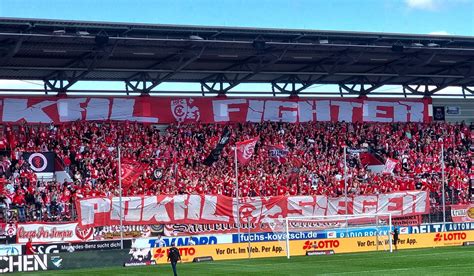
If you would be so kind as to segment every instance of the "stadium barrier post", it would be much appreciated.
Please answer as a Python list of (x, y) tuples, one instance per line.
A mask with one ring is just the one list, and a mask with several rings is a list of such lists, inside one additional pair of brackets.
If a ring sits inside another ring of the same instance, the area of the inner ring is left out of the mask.
[(376, 251), (379, 251), (379, 226), (378, 215), (376, 215)]
[(343, 147), (344, 155), (344, 186), (345, 204), (345, 211), (346, 217), (348, 214), (348, 209), (347, 202), (348, 204), (347, 193), (347, 156), (346, 154), (347, 146), (345, 146)]
[(118, 166), (119, 174), (118, 172), (119, 182), (119, 193), (120, 191), (119, 198), (119, 203), (120, 215), (119, 213), (120, 221), (120, 248), (123, 249), (123, 218), (122, 199), (122, 176), (121, 157), (121, 149), (119, 144), (118, 149)]
[(234, 149), (234, 153), (235, 173), (235, 180), (236, 190), (237, 210), (237, 219), (238, 237), (238, 241), (239, 243), (241, 242), (241, 238), (240, 219), (240, 205), (239, 190), (238, 171), (237, 149), (237, 146), (235, 146)]
[(289, 237), (289, 226), (288, 217), (286, 217), (285, 220), (286, 239), (286, 247), (287, 259), (290, 259), (290, 254)]
[(441, 164), (442, 188), (442, 199), (443, 217), (443, 229), (445, 229), (446, 219), (446, 210), (445, 191), (445, 176), (444, 165), (445, 167), (444, 160), (444, 139), (441, 145)]
[(348, 207), (347, 188), (347, 153), (346, 155), (347, 150), (347, 146), (343, 146), (344, 162), (344, 187), (345, 205), (346, 224), (346, 237), (348, 234), (348, 222), (347, 218), (348, 212)]
[(392, 216), (390, 212), (389, 214), (389, 229), (388, 233), (389, 237), (389, 245), (390, 253), (394, 252), (393, 251), (392, 246), (392, 234), (391, 236), (392, 228)]
[(251, 257), (251, 248), (250, 233), (250, 215), (248, 218), (248, 225), (247, 223), (248, 231), (248, 244), (249, 260)]

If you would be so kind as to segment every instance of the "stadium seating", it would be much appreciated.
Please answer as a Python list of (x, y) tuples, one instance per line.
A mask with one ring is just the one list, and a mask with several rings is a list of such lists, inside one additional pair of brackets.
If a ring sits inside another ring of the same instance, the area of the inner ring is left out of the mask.
[[(318, 195), (341, 196), (344, 191), (343, 166), (343, 146), (353, 149), (368, 148), (382, 163), (389, 157), (398, 161), (393, 174), (374, 173), (369, 171), (357, 154), (350, 154), (348, 158), (348, 193), (353, 194), (374, 194), (419, 189), (430, 191), (433, 206), (439, 205), (441, 196), (441, 178), (440, 149), (443, 142), (446, 153), (446, 196), (448, 204), (466, 203), (471, 199), (468, 184), (474, 173), (471, 152), (471, 128), (463, 124), (434, 123), (430, 124), (398, 123), (394, 124), (372, 123), (343, 123), (323, 122), (300, 124), (272, 123), (228, 125), (232, 132), (230, 142), (224, 149), (218, 161), (209, 167), (202, 163), (216, 144), (225, 126), (218, 124), (201, 124), (171, 125), (163, 132), (151, 125), (128, 122), (76, 122), (62, 125), (4, 125), (0, 151), (4, 153), (0, 166), (0, 177), (4, 202), (14, 211), (16, 219), (20, 221), (74, 220), (74, 209), (72, 203), (75, 198), (118, 195), (117, 162), (117, 141), (122, 147), (122, 159), (133, 164), (144, 163), (144, 169), (139, 178), (130, 185), (125, 185), (124, 195), (150, 194), (221, 194), (235, 197), (234, 178), (234, 162), (232, 146), (235, 142), (259, 136), (254, 155), (249, 164), (239, 166), (240, 195), (244, 196), (271, 195)], [(27, 164), (21, 157), (21, 152), (54, 151), (61, 160), (66, 170), (73, 179), (72, 183), (45, 182), (38, 180)], [(278, 162), (268, 156), (269, 145), (284, 145), (289, 154)]]

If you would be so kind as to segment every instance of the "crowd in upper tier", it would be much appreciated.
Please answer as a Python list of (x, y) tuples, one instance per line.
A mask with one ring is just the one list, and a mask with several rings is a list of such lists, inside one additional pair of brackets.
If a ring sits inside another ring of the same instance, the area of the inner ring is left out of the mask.
[[(233, 145), (238, 141), (259, 137), (254, 154), (247, 165), (239, 165), (238, 177), (241, 196), (278, 195), (327, 195), (333, 197), (344, 195), (344, 146), (351, 150), (347, 157), (347, 185), (349, 194), (375, 194), (418, 189), (429, 191), (433, 205), (439, 204), (441, 196), (441, 144), (444, 144), (446, 191), (447, 204), (466, 203), (471, 199), (470, 182), (474, 175), (471, 126), (463, 124), (433, 123), (428, 124), (410, 123), (352, 123), (320, 122), (296, 124), (266, 122), (225, 125), (219, 124), (173, 124), (164, 129), (151, 125), (129, 122), (75, 122), (61, 125), (3, 125), (0, 143), (0, 182), (2, 198), (6, 205), (4, 209), (13, 209), (18, 220), (23, 221), (45, 220), (69, 220), (74, 218), (73, 202), (75, 198), (118, 195), (118, 176), (117, 145), (121, 146), (122, 160), (136, 165), (141, 163), (144, 170), (137, 179), (124, 186), (124, 195), (189, 194), (220, 194), (228, 196), (236, 196)], [(22, 157), (22, 152), (54, 151), (72, 180), (62, 183), (40, 180)], [(372, 155), (383, 163), (388, 158), (397, 159), (397, 164), (392, 174), (371, 172), (355, 151), (368, 148)], [(225, 127), (231, 130), (230, 142), (225, 146), (218, 161), (209, 166), (202, 163), (216, 145)], [(268, 146), (280, 145), (288, 151), (287, 155), (278, 161), (269, 157)]]

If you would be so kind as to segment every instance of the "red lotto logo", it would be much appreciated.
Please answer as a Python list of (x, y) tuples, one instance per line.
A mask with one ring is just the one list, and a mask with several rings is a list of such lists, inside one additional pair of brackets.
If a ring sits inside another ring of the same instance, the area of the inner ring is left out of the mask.
[(155, 259), (159, 259), (165, 256), (166, 251), (164, 250), (166, 249), (161, 248), (157, 248), (159, 249), (156, 249), (154, 254), (153, 257)]
[(339, 247), (340, 244), (338, 240), (322, 240), (320, 241), (306, 241), (304, 245), (303, 246), (303, 250), (308, 250), (313, 248), (318, 249), (324, 249), (335, 248)]
[(304, 243), (303, 250), (308, 250), (313, 248), (313, 242), (309, 241), (307, 241)]
[(456, 232), (454, 233), (437, 233), (435, 236), (434, 240), (435, 242), (446, 241), (466, 240), (466, 233), (462, 232)]

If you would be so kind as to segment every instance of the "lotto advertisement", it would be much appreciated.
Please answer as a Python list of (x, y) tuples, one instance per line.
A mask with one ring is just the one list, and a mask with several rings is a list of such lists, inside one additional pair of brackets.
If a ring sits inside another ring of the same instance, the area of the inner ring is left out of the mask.
[[(178, 246), (183, 262), (195, 262), (201, 259), (223, 260), (251, 258), (258, 258), (286, 256), (286, 249), (284, 240), (280, 241), (256, 242), (247, 243), (213, 244), (194, 246)], [(373, 251), (380, 250), (389, 250), (389, 243), (388, 236), (369, 236), (365, 237), (341, 238), (294, 240), (290, 240), (290, 256), (309, 255), (330, 254)], [(401, 234), (397, 244), (398, 249), (410, 249), (432, 247), (455, 246), (459, 246), (468, 241), (474, 241), (474, 231), (449, 231), (447, 232), (435, 232), (416, 234)], [(134, 262), (127, 265), (139, 265), (162, 264), (167, 262), (167, 256), (169, 247), (157, 247), (159, 248), (137, 249), (130, 249), (130, 260)]]
[[(250, 252), (250, 256), (248, 244), (243, 243), (237, 244), (219, 244), (195, 246), (188, 246), (178, 247), (183, 262), (193, 262), (195, 259), (200, 258), (212, 257), (213, 261), (220, 260), (242, 259), (250, 257), (257, 258), (273, 257), (282, 256), (286, 256), (286, 252), (284, 247), (284, 243), (276, 242), (261, 242), (257, 243), (251, 243)], [(151, 250), (152, 261), (153, 261), (157, 264), (167, 263), (167, 255), (169, 248), (163, 247), (165, 248), (155, 248)]]

